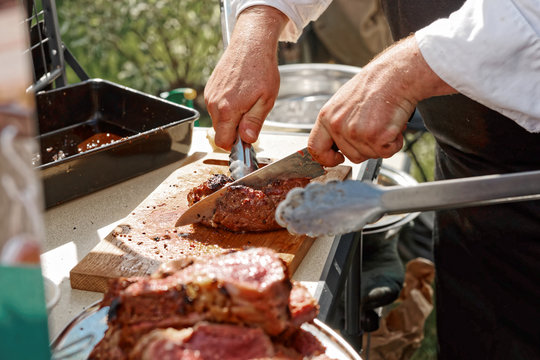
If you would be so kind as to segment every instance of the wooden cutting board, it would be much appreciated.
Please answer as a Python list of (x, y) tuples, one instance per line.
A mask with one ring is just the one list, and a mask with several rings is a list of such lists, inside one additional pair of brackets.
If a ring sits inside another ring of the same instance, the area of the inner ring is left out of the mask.
[[(162, 263), (184, 257), (216, 254), (227, 250), (255, 246), (267, 247), (276, 251), (287, 264), (292, 275), (315, 240), (306, 236), (292, 235), (286, 229), (261, 233), (235, 233), (224, 230), (210, 228), (197, 224), (174, 228), (177, 219), (187, 208), (187, 193), (194, 187), (200, 184), (216, 173), (228, 174), (228, 164), (225, 154), (214, 153), (204, 154), (199, 153), (186, 160), (192, 162), (176, 170), (162, 183), (113, 230), (94, 247), (70, 272), (71, 287), (75, 289), (102, 292), (107, 290), (109, 279), (120, 277), (142, 276), (152, 274)], [(343, 180), (349, 176), (352, 167), (340, 165), (329, 169), (326, 174), (312, 181), (327, 181), (331, 179)], [(265, 159), (260, 159), (263, 164)]]

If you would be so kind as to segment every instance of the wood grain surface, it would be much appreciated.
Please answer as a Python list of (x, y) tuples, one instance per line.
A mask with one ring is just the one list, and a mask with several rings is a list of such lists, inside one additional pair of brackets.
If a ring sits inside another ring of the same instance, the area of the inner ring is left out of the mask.
[[(288, 266), (291, 277), (315, 239), (305, 236), (293, 235), (284, 230), (259, 233), (235, 233), (220, 229), (215, 229), (196, 224), (175, 228), (176, 219), (187, 209), (187, 193), (194, 187), (202, 183), (213, 174), (220, 173), (228, 174), (228, 164), (224, 154), (215, 153), (205, 154), (198, 153), (187, 159), (188, 164), (177, 169), (164, 181), (113, 230), (94, 247), (70, 272), (71, 288), (99, 292), (106, 292), (109, 279), (120, 277), (142, 276), (151, 274), (163, 263), (185, 257), (200, 256), (220, 253), (229, 249), (239, 249), (256, 246), (271, 248), (276, 251)], [(342, 165), (327, 169), (327, 174), (311, 181), (327, 181), (333, 179), (343, 180), (350, 175), (351, 167)], [(264, 165), (265, 159), (259, 159)]]

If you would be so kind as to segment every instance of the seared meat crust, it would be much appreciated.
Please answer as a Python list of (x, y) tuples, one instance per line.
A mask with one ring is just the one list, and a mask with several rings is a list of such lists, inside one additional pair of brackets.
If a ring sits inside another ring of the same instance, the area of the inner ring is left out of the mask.
[(256, 328), (274, 340), (296, 333), (302, 322), (312, 321), (318, 313), (318, 305), (308, 291), (298, 283), (292, 283), (288, 276), (286, 265), (273, 250), (265, 248), (252, 248), (247, 250), (232, 252), (202, 259), (190, 259), (177, 265), (178, 270), (173, 272), (174, 266), (151, 277), (120, 279), (112, 281), (109, 290), (105, 295), (101, 306), (109, 306), (108, 329), (103, 339), (93, 350), (89, 359), (125, 359), (130, 350), (136, 346), (142, 337), (156, 329), (165, 329), (169, 328), (182, 329), (193, 327), (201, 323), (210, 322), (240, 327), (231, 330), (243, 332), (242, 327)]
[[(288, 192), (294, 187), (305, 187), (309, 182), (310, 178), (294, 178), (283, 180), (277, 180), (259, 189), (249, 187), (241, 185), (230, 186), (225, 194), (217, 201), (216, 208), (212, 219), (200, 222), (207, 226), (223, 228), (235, 232), (259, 232), (283, 229), (275, 220), (275, 211), (279, 203), (284, 200)], [(224, 175), (214, 175), (204, 183), (193, 189), (188, 195), (188, 203), (192, 205), (203, 198), (218, 190), (227, 184), (227, 179), (224, 179)]]

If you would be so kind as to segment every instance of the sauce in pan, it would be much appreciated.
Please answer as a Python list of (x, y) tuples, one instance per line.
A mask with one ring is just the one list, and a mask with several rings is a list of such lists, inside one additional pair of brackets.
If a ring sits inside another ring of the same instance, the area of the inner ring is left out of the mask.
[(98, 133), (78, 144), (77, 151), (79, 153), (111, 143), (122, 139), (122, 137), (118, 135), (106, 132), (108, 133)]
[(95, 123), (86, 123), (80, 124), (44, 134), (40, 136), (41, 150), (41, 163), (44, 164), (51, 162), (62, 160), (64, 158), (88, 151), (123, 139), (134, 134), (134, 132), (106, 122), (99, 122)]

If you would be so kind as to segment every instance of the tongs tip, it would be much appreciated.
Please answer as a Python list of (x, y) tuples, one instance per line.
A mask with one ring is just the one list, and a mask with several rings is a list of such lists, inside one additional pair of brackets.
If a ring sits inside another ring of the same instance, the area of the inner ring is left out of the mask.
[(251, 144), (244, 142), (239, 135), (236, 141), (231, 150), (229, 158), (229, 168), (231, 177), (236, 180), (258, 169), (259, 165), (256, 158), (256, 154)]

